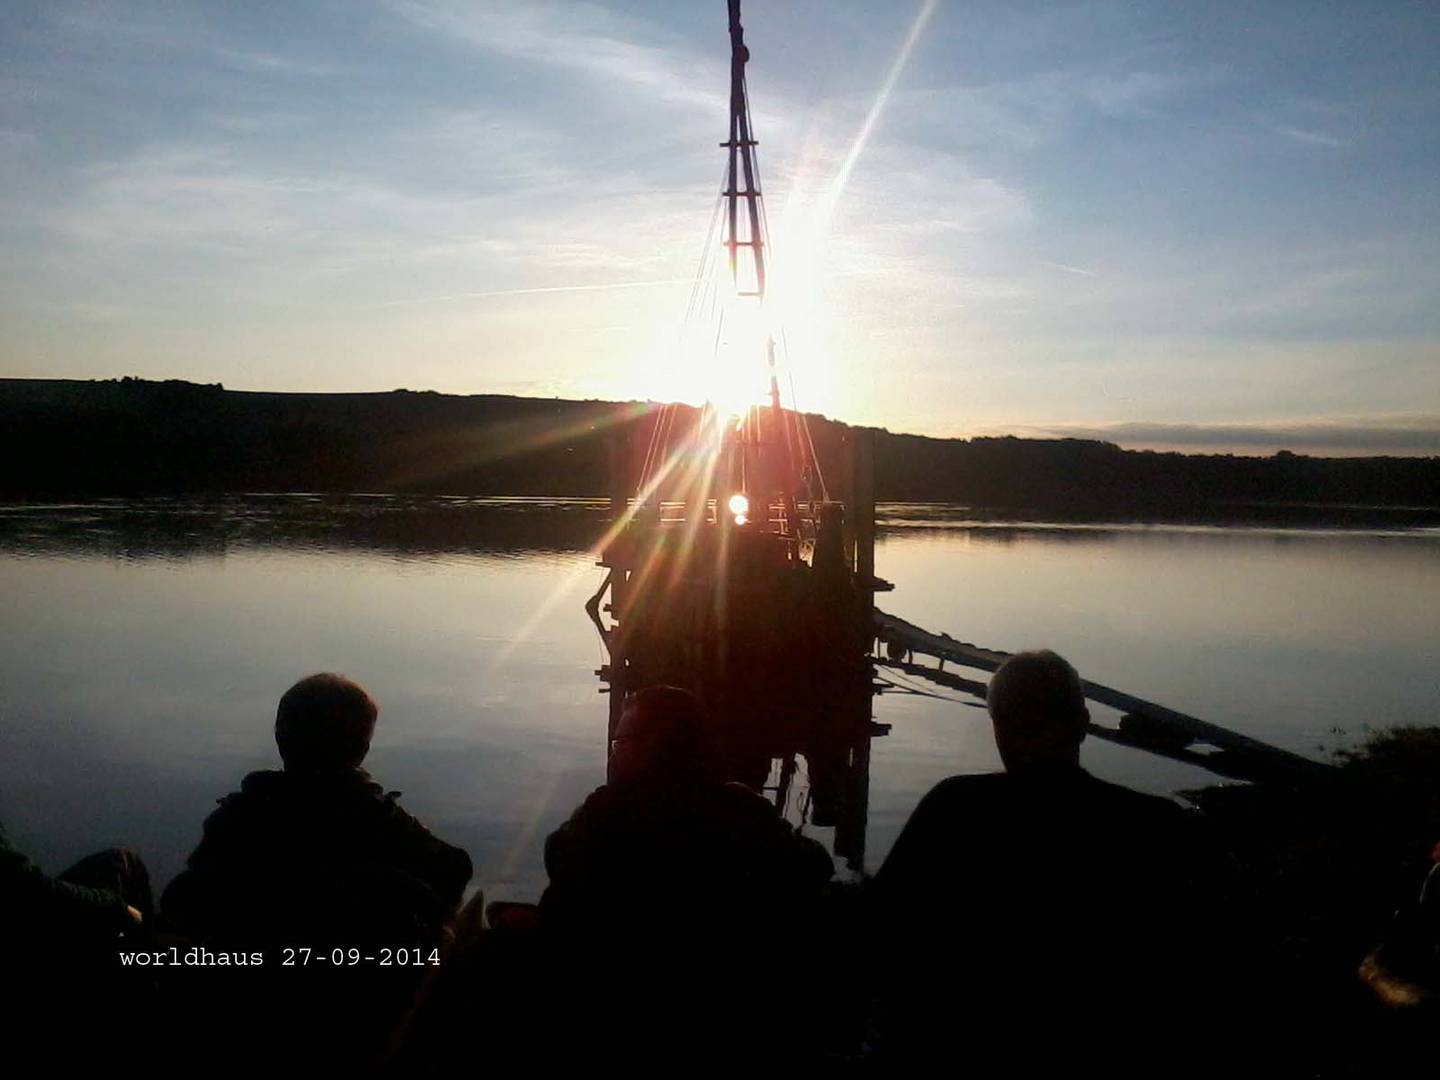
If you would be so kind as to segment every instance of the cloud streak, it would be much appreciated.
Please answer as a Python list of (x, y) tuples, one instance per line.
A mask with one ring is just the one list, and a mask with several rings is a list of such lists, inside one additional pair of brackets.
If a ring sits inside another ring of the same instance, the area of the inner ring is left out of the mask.
[(596, 83), (644, 91), (652, 100), (723, 114), (729, 104), (721, 67), (712, 57), (690, 53), (671, 40), (663, 46), (643, 44), (636, 40), (647, 28), (598, 8), (547, 4), (476, 6), (426, 0), (393, 0), (389, 10), (417, 27), (455, 39), (461, 39), (490, 53), (578, 73)]
[(403, 306), (446, 302), (467, 299), (481, 299), (541, 294), (591, 292), (649, 288), (690, 284), (690, 278), (670, 278), (653, 280), (591, 284), (577, 284), (467, 292), (450, 295), (390, 301), (380, 306)]
[(1347, 141), (1318, 131), (1310, 131), (1286, 125), (1275, 125), (1275, 130), (1296, 141), (1307, 145), (1333, 149), (1339, 149), (1348, 146)]

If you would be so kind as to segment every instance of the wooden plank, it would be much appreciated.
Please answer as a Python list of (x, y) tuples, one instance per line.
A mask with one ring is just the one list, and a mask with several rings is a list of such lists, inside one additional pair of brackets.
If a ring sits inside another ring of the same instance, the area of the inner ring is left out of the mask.
[[(1153, 754), (1181, 763), (1201, 768), (1227, 778), (1252, 781), (1277, 778), (1262, 765), (1257, 768), (1251, 757), (1223, 750), (1203, 754), (1184, 745), (1158, 744), (1135, 736), (1125, 731), (1091, 722), (1087, 729), (1088, 734), (1104, 741)], [(970, 694), (983, 702), (986, 689), (985, 683), (931, 667), (892, 659), (874, 658), (873, 662), (878, 666), (897, 670), (947, 688)], [(1289, 770), (1281, 770), (1280, 779), (1289, 778)]]
[[(1102, 738), (1198, 765), (1224, 775), (1247, 779), (1319, 779), (1333, 774), (1333, 767), (1284, 750), (1220, 726), (1103, 685), (1081, 679), (1086, 698), (1143, 720), (1145, 728), (1129, 731), (1092, 725), (1092, 731)], [(993, 673), (1011, 654), (964, 643), (942, 633), (938, 635), (877, 609), (872, 623), (878, 640), (912, 651)], [(1194, 741), (1215, 747), (1220, 754), (1200, 754), (1188, 748)], [(911, 671), (917, 665), (907, 665), (904, 670)]]

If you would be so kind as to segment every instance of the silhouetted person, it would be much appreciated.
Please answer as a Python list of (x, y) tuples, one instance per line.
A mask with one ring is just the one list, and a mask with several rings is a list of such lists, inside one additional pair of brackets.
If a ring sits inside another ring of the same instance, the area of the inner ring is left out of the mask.
[(89, 1063), (91, 1041), (134, 1036), (136, 1020), (154, 1008), (154, 983), (147, 973), (125, 968), (119, 953), (149, 947), (152, 903), (148, 873), (139, 857), (127, 849), (110, 849), (86, 857), (57, 877), (52, 878), (12, 846), (0, 827), (0, 923), (5, 949), (3, 982), (10, 990), (7, 1019), (13, 1028), (40, 1042), (84, 1033), (87, 1040), (69, 1054), (70, 1063)]
[(791, 999), (787, 972), (803, 968), (802, 930), (834, 867), (822, 846), (795, 833), (764, 798), (742, 785), (724, 783), (709, 769), (705, 720), (694, 697), (675, 687), (654, 687), (628, 701), (615, 733), (608, 783), (597, 789), (546, 842), (545, 861), (550, 880), (539, 905), (538, 929), (523, 935), (503, 926), (489, 931), (483, 945), (445, 969), (411, 1031), (405, 1057), (408, 1064), (433, 1065), (478, 1044), (487, 1063), (522, 1063), (528, 1067), (710, 1068), (722, 1061), (769, 1065), (803, 1014), (807, 996)]
[[(344, 1048), (380, 1043), (413, 985), (414, 964), (405, 972), (377, 967), (384, 950), (419, 949), (425, 957), (440, 944), (473, 869), (467, 853), (436, 838), (362, 770), (379, 709), (362, 687), (338, 674), (318, 674), (299, 681), (280, 699), (274, 731), (284, 770), (254, 772), (210, 816), (186, 870), (167, 889), (161, 905), (171, 928), (215, 950), (261, 951), (265, 974), (280, 987), (281, 995), (260, 1004), (285, 1040), (313, 1043), (322, 1058), (338, 1051), (322, 1044), (329, 1020), (351, 1031)], [(338, 967), (331, 961), (332, 949), (351, 950), (376, 960)], [(310, 960), (285, 969), (286, 949), (311, 948)], [(304, 1006), (292, 1016), (279, 1016), (279, 1001)], [(231, 987), (243, 986), (243, 975), (230, 974)]]
[(134, 934), (146, 918), (151, 904), (148, 873), (136, 854), (125, 849), (113, 849), (86, 857), (57, 878), (52, 878), (12, 846), (0, 826), (0, 924), (33, 928), (39, 937), (55, 931), (92, 941), (108, 943)]
[(1431, 851), (1432, 865), (1416, 898), (1398, 909), (1385, 942), (1367, 955), (1360, 968), (1360, 976), (1379, 1002), (1389, 1009), (1433, 1017), (1440, 1016), (1440, 842)]
[(1015, 1070), (1088, 1061), (1099, 1072), (1183, 1072), (1202, 1058), (1226, 1009), (1216, 998), (1207, 905), (1215, 867), (1186, 813), (1173, 803), (1097, 780), (1079, 766), (1079, 751), (1089, 720), (1078, 675), (1064, 659), (1047, 651), (1015, 655), (998, 670), (989, 685), (988, 706), (1004, 773), (953, 777), (934, 787), (917, 806), (873, 882), (879, 948), (878, 983), (883, 1051), (895, 1059), (998, 1061)]
[(818, 890), (833, 875), (833, 864), (821, 844), (794, 833), (765, 798), (739, 783), (723, 783), (709, 768), (704, 718), (694, 697), (682, 689), (660, 686), (641, 691), (628, 702), (617, 725), (609, 766), (609, 782), (597, 789), (545, 843), (545, 862), (550, 881), (540, 903), (546, 926), (567, 932), (606, 934), (631, 926), (650, 933), (672, 923), (678, 931), (714, 922), (712, 930), (756, 918), (755, 902), (780, 906)]

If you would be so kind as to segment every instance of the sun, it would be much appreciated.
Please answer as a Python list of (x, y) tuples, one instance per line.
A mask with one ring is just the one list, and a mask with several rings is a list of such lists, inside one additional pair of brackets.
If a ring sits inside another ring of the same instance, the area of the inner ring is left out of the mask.
[(822, 291), (822, 240), (785, 228), (785, 257), (769, 260), (765, 297), (753, 296), (753, 284), (737, 290), (723, 268), (723, 259), (714, 258), (702, 276), (683, 325), (667, 334), (658, 329), (647, 373), (647, 396), (660, 400), (712, 406), (721, 417), (742, 417), (751, 406), (770, 401), (770, 357), (773, 352), (782, 406), (806, 412), (833, 412), (835, 376), (827, 362), (831, 322)]

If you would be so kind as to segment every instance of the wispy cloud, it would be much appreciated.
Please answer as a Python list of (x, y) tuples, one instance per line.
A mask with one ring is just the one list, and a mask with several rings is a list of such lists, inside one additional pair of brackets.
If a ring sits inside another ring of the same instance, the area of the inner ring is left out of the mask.
[(356, 74), (357, 69), (352, 66), (308, 58), (288, 56), (279, 53), (217, 48), (215, 52), (221, 61), (232, 67), (255, 72), (307, 79), (332, 79)]
[(645, 91), (648, 100), (724, 114), (728, 104), (726, 69), (713, 56), (695, 53), (673, 38), (657, 41), (657, 29), (598, 6), (551, 3), (478, 6), (438, 0), (390, 0), (389, 9), (418, 28), (467, 42), (487, 52), (577, 73), (602, 86)]
[(76, 196), (57, 212), (54, 223), (70, 240), (93, 249), (124, 247), (211, 249), (232, 253), (298, 244), (314, 249), (329, 240), (342, 245), (352, 222), (379, 215), (393, 228), (403, 223), (424, 233), (425, 218), (435, 212), (435, 202), (412, 197), (370, 181), (342, 175), (269, 170), (223, 146), (200, 144), (164, 144), (144, 148), (125, 159), (88, 166), (80, 171)]
[(116, 6), (107, 4), (84, 3), (59, 9), (53, 17), (69, 36), (108, 48), (123, 44), (151, 53), (201, 55), (224, 68), (272, 75), (306, 78), (328, 78), (355, 73), (355, 68), (312, 56), (289, 54), (278, 50), (245, 48), (230, 43), (222, 32), (213, 26), (203, 7), (165, 6), (147, 11), (143, 5)]
[(1113, 117), (1155, 118), (1162, 115), (1166, 105), (1199, 88), (1211, 85), (1225, 76), (1222, 70), (1208, 66), (1175, 70), (1081, 71), (1067, 73), (1045, 88), (1062, 100), (1068, 97), (1071, 101), (1091, 106), (1103, 114)]
[[(476, 299), (543, 294), (589, 292), (650, 288), (690, 284), (690, 279), (680, 278), (589, 284), (577, 284), (467, 292), (449, 295), (390, 301), (381, 306), (401, 306), (447, 302), (468, 299)], [(604, 329), (624, 329), (624, 327), (609, 327)]]
[(1328, 150), (1346, 149), (1354, 146), (1363, 129), (1359, 126), (1360, 114), (1353, 100), (1323, 98), (1312, 95), (1287, 95), (1268, 104), (1255, 108), (1250, 115), (1255, 125), (1303, 146)]
[(1111, 120), (1156, 120), (1229, 79), (1229, 72), (1213, 64), (1184, 64), (1175, 60), (1163, 69), (1133, 69), (1105, 59), (1086, 65), (1072, 65), (990, 80), (909, 89), (895, 103), (907, 132), (923, 132), (951, 143), (1029, 152), (1072, 136), (1087, 113)]
[(1041, 264), (1047, 266), (1072, 274), (1088, 277), (1093, 277), (1097, 276), (1095, 271), (1069, 264), (1047, 260), (1042, 260)]
[(1272, 125), (1273, 129), (1295, 141), (1307, 145), (1335, 149), (1343, 148), (1349, 145), (1348, 141), (1319, 131), (1306, 130), (1291, 126), (1277, 123)]

